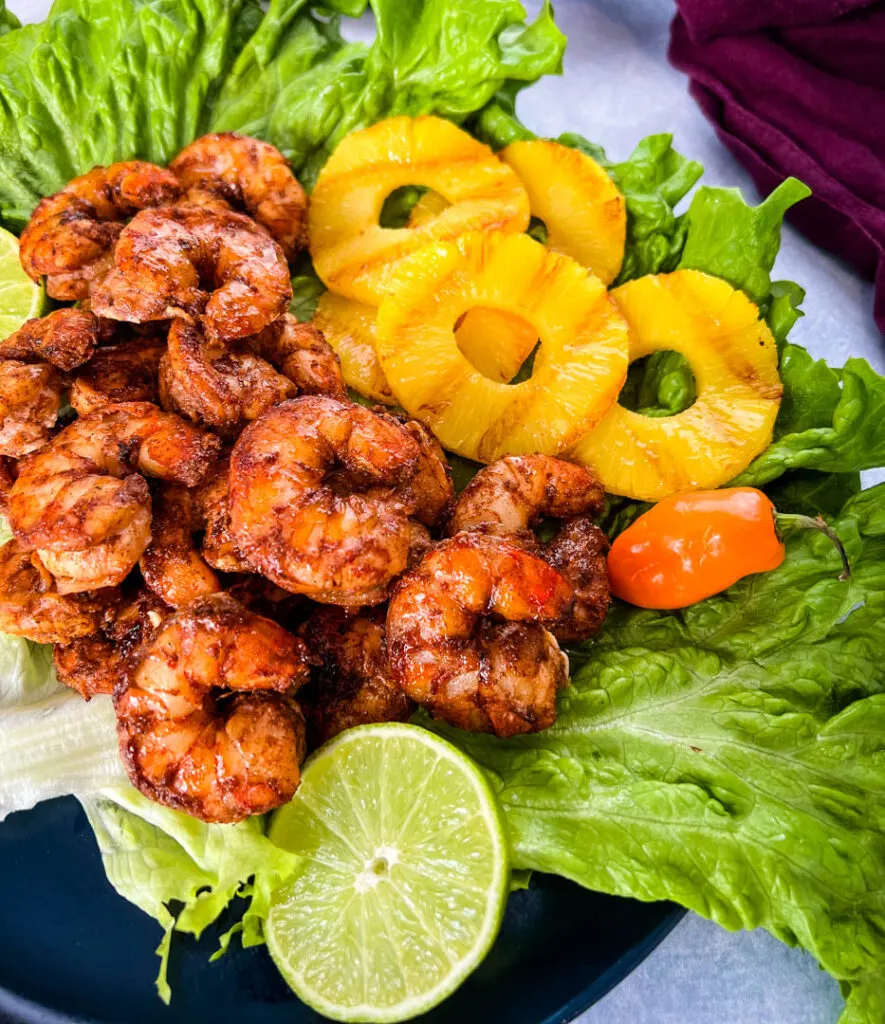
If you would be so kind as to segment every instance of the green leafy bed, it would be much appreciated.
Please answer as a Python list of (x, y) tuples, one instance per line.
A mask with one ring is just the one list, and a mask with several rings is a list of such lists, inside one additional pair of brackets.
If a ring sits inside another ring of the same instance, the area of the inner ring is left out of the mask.
[[(619, 163), (578, 135), (560, 139), (600, 159), (628, 199), (628, 242), (622, 279), (688, 266), (725, 277), (757, 302), (778, 340), (785, 393), (773, 443), (739, 478), (765, 488), (784, 511), (822, 512), (833, 520), (853, 564), (851, 580), (839, 582), (837, 560), (826, 539), (808, 533), (789, 537), (786, 564), (681, 613), (653, 613), (616, 605), (599, 640), (572, 654), (573, 677), (556, 726), (544, 734), (508, 741), (442, 729), (489, 772), (507, 819), (517, 868), (556, 872), (596, 889), (646, 899), (672, 899), (730, 928), (765, 927), (782, 940), (806, 948), (841, 983), (848, 1002), (841, 1024), (880, 1024), (885, 1008), (885, 484), (861, 492), (859, 471), (885, 465), (885, 382), (861, 359), (834, 370), (786, 340), (804, 293), (795, 283), (770, 281), (784, 212), (808, 190), (790, 180), (754, 209), (733, 189), (699, 187), (681, 216), (673, 210), (697, 182), (703, 168), (674, 151), (669, 135), (651, 136)], [(5, 11), (0, 19), (0, 214), (4, 226), (20, 230), (37, 200), (95, 164), (138, 156), (162, 162), (206, 130), (234, 129), (268, 139), (284, 151), (308, 186), (336, 142), (347, 132), (394, 113), (434, 113), (455, 119), (494, 147), (531, 135), (514, 114), (520, 88), (560, 68), (565, 42), (547, 7), (531, 25), (516, 0), (373, 0), (379, 36), (371, 47), (341, 39), (338, 15), (360, 15), (365, 0), (272, 0), (266, 13), (252, 0), (58, 0), (45, 24), (21, 27)], [(150, 804), (125, 785), (116, 756), (111, 707), (57, 690), (46, 650), (8, 636), (0, 641), (0, 816), (60, 793), (78, 793), (96, 833), (111, 883), (164, 926), (163, 963), (173, 928), (198, 934), (236, 894), (251, 900), (239, 929), (245, 943), (259, 942), (268, 892), (293, 866), (253, 822), (211, 827)], [(622, 401), (651, 415), (670, 415), (692, 402), (694, 382), (682, 359), (661, 352), (633, 369)], [(306, 265), (296, 279), (296, 309), (306, 317), (322, 288)], [(614, 501), (606, 522), (613, 533), (636, 516), (642, 505)], [(174, 900), (185, 904), (176, 921), (168, 907)]]

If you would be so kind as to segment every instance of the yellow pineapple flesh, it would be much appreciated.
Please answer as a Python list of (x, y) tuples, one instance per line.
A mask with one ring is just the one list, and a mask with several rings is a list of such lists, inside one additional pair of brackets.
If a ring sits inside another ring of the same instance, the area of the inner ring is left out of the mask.
[(535, 140), (511, 143), (499, 155), (519, 176), (529, 195), (531, 214), (545, 222), (549, 247), (572, 258), (590, 270), (607, 285), (616, 279), (623, 263), (626, 229), (625, 199), (602, 167), (586, 154), (553, 141)]
[[(378, 305), (385, 294), (397, 265), (404, 257), (431, 243), (453, 239), (466, 231), (483, 230), (524, 231), (529, 222), (529, 198), (517, 175), (488, 148), (449, 121), (431, 116), (413, 118), (402, 116), (389, 119), (344, 137), (323, 168), (312, 193), (309, 215), (310, 248), (316, 272), (330, 290), (367, 304)], [(404, 185), (423, 185), (442, 196), (449, 205), (421, 225), (398, 228), (381, 228), (379, 220), (386, 197)]]
[[(364, 396), (385, 404), (396, 404), (395, 399), (376, 355), (375, 340), (377, 309), (327, 291), (321, 296), (312, 323), (320, 330), (339, 357), (345, 383)], [(456, 338), (459, 349), (480, 372), (496, 381), (507, 382), (515, 376), (536, 344), (537, 332), (526, 322), (508, 313), (497, 310), (477, 308), (467, 312), (456, 327)]]
[(320, 297), (312, 322), (322, 333), (339, 357), (344, 380), (346, 384), (364, 396), (385, 404), (395, 404), (395, 399), (377, 357), (375, 349), (375, 336), (377, 309), (328, 291)]
[[(471, 232), (453, 241), (428, 246), (400, 265), (390, 293), (379, 308), (376, 347), (387, 380), (400, 405), (431, 428), (446, 449), (487, 463), (507, 454), (537, 452), (556, 454), (596, 424), (612, 405), (627, 377), (627, 327), (601, 282), (573, 260), (551, 251), (524, 234)], [(460, 349), (454, 328), (463, 315), (476, 307), (500, 311), (527, 323), (541, 343), (530, 379), (510, 386), (483, 375)]]
[(604, 419), (576, 445), (571, 454), (578, 461), (594, 471), (608, 492), (653, 502), (678, 492), (719, 487), (737, 475), (770, 443), (782, 393), (776, 344), (757, 307), (742, 293), (720, 279), (690, 269), (639, 278), (610, 292), (629, 326), (631, 362), (657, 351), (670, 350), (683, 354), (695, 374), (697, 397), (693, 405), (675, 416), (650, 418), (615, 404)]

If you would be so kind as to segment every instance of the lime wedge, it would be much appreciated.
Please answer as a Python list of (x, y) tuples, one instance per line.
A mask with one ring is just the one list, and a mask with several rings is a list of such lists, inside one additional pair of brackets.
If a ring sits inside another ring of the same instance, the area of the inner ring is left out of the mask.
[(33, 282), (24, 271), (20, 264), (18, 238), (0, 227), (0, 339), (4, 339), (21, 327), (25, 320), (42, 315), (45, 307), (45, 296), (43, 287)]
[(406, 1020), (430, 1009), (455, 990), (487, 953), (499, 929), (509, 886), (508, 846), (493, 796), (477, 767), (450, 744), (419, 727), (401, 724), (367, 725), (344, 732), (318, 751), (306, 764), (301, 785), (291, 803), (276, 813), (269, 832), (272, 841), (306, 857), (297, 877), (274, 895), (267, 925), (267, 943), (278, 968), (299, 997), (322, 1014), (339, 1021), (389, 1022)]

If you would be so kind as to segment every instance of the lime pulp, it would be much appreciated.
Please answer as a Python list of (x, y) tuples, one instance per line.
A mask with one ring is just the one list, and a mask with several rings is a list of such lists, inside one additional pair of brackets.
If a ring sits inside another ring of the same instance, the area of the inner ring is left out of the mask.
[(482, 960), (498, 933), (509, 887), (508, 845), (493, 796), (479, 769), (455, 747), (424, 729), (402, 723), (363, 726), (342, 733), (310, 758), (294, 800), (275, 814), (270, 830), (271, 841), (305, 857), (296, 877), (275, 894), (267, 924), (267, 943), (277, 966), (298, 997), (318, 1011), (338, 1021), (402, 1021), (426, 1011), (447, 997)]
[(19, 258), (19, 249), (17, 237), (0, 228), (0, 339), (4, 339), (21, 327), (25, 320), (42, 315), (45, 307), (45, 296), (42, 286), (34, 283), (23, 270)]

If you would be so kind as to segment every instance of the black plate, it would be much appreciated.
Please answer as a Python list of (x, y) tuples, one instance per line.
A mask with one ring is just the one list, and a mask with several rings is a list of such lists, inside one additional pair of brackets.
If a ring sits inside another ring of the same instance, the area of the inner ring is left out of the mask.
[[(287, 988), (264, 949), (233, 949), (219, 962), (208, 964), (218, 931), (197, 942), (176, 935), (170, 973), (174, 1001), (168, 1009), (159, 1002), (153, 985), (157, 964), (153, 952), (160, 938), (159, 925), (121, 898), (107, 884), (93, 835), (77, 802), (71, 798), (45, 803), (31, 812), (15, 814), (0, 825), (0, 876), (2, 887), (0, 922), (0, 1018), (18, 1024), (69, 1024), (76, 1021), (113, 1024), (318, 1024), (324, 1019), (301, 1004)], [(509, 1024), (565, 1024), (605, 993), (635, 967), (673, 927), (683, 912), (669, 904), (648, 904), (596, 894), (552, 876), (535, 876), (530, 890), (515, 893), (510, 900), (502, 933), (486, 962), (454, 996), (422, 1020), (430, 1024), (468, 1024), (494, 1021)]]

